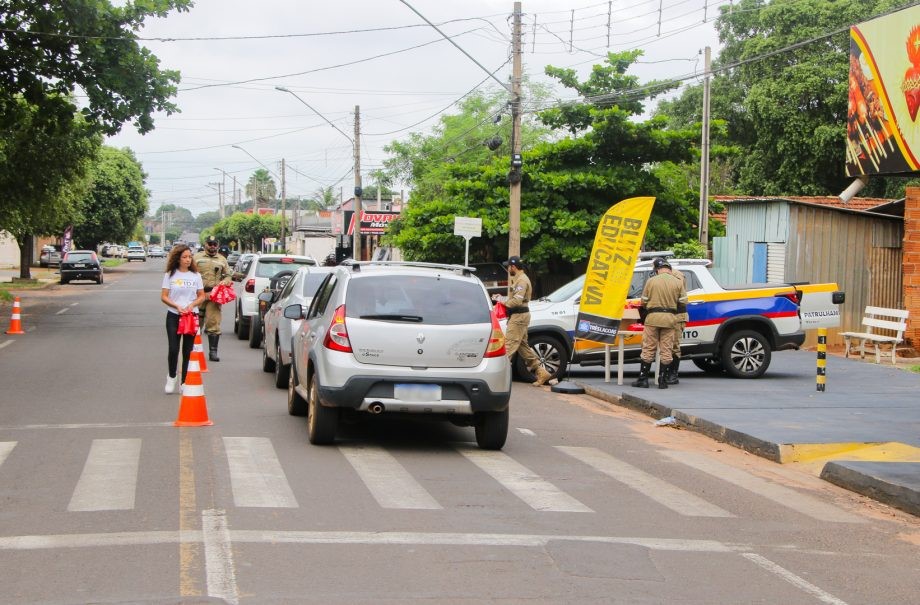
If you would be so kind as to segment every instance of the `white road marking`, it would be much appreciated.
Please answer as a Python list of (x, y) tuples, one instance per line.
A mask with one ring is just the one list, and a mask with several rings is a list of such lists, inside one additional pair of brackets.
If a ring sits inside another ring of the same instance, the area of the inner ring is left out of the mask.
[(158, 422), (156, 423), (97, 423), (75, 424), (46, 424), (14, 425), (0, 426), (0, 430), (26, 430), (49, 429), (87, 429), (110, 428), (143, 428), (166, 427), (174, 427), (174, 422)]
[(518, 428), (517, 430), (521, 433), (528, 436), (536, 436), (535, 432), (529, 429), (525, 428)]
[(382, 448), (363, 446), (340, 446), (339, 449), (350, 463), (380, 506), (384, 508), (395, 509), (441, 509), (441, 506), (422, 485), (418, 483), (396, 459)]
[(465, 447), (457, 447), (458, 451), (477, 466), (534, 509), (539, 511), (562, 512), (595, 512), (576, 499), (563, 492), (552, 484), (540, 478), (534, 473), (505, 454), (497, 451), (488, 451)]
[(61, 309), (57, 312), (56, 311), (56, 315), (60, 315), (70, 310), (70, 307), (66, 307)]
[(130, 510), (134, 508), (137, 477), (141, 444), (141, 439), (97, 439), (93, 442), (82, 473), (68, 506), (68, 511)]
[(0, 442), (0, 465), (2, 465), (8, 456), (18, 443), (14, 441), (9, 442)]
[(595, 448), (581, 447), (556, 446), (557, 449), (579, 460), (614, 479), (632, 488), (664, 506), (682, 515), (704, 517), (735, 517), (731, 513), (696, 496)]
[(266, 438), (223, 437), (224, 445), (229, 465), (231, 486), (235, 505), (239, 507), (267, 507), (296, 508), (298, 504), (270, 440)]
[(0, 344), (0, 349), (1, 349), (15, 342), (14, 340), (8, 340), (1, 343)]
[(775, 563), (755, 553), (741, 553), (743, 557), (753, 562), (763, 568), (775, 574), (801, 590), (815, 597), (821, 601), (830, 605), (847, 605), (847, 603), (839, 599)]
[(223, 599), (228, 603), (235, 604), (239, 603), (239, 594), (235, 576), (231, 539), (224, 510), (203, 510), (202, 515), (202, 538), (204, 546), (208, 596)]
[(70, 307), (74, 307), (79, 305), (79, 302), (75, 302), (70, 304)]
[(684, 452), (664, 451), (663, 454), (676, 461), (706, 473), (801, 513), (821, 521), (844, 523), (866, 523), (865, 519), (847, 512), (813, 497), (758, 477), (738, 468), (723, 463), (698, 453)]

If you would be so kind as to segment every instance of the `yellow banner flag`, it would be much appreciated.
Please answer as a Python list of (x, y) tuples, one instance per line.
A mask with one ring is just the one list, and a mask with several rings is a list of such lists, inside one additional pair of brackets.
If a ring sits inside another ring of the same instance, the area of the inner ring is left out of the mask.
[(600, 220), (589, 260), (576, 325), (575, 338), (591, 340), (611, 344), (615, 343), (630, 283), (655, 199), (654, 197), (638, 197), (621, 201), (610, 208)]

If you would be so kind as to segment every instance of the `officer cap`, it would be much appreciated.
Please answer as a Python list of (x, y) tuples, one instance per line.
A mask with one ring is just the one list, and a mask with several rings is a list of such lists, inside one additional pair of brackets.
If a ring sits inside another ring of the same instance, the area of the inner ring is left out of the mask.
[(205, 242), (207, 245), (212, 244), (219, 244), (219, 240), (214, 236), (212, 235), (207, 238)]
[(524, 261), (518, 256), (512, 256), (507, 260), (501, 264), (505, 267), (513, 266), (520, 269), (524, 269), (525, 267)]
[(657, 271), (659, 269), (663, 267), (671, 269), (671, 264), (663, 257), (656, 257), (653, 262), (653, 269)]

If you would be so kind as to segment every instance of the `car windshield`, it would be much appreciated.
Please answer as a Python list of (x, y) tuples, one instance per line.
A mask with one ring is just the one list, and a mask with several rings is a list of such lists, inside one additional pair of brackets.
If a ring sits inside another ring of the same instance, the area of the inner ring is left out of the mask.
[(583, 289), (585, 276), (583, 275), (566, 284), (542, 299), (552, 302), (560, 302), (568, 300), (574, 296), (579, 295)]
[(299, 259), (286, 257), (275, 259), (260, 259), (256, 269), (255, 277), (266, 277), (270, 278), (282, 271), (289, 270), (295, 270), (298, 266), (305, 265), (314, 266), (315, 262), (309, 259)]
[(87, 262), (92, 260), (92, 254), (88, 253), (81, 253), (77, 252), (67, 254), (66, 260), (70, 262)]
[(354, 318), (414, 321), (431, 325), (454, 325), (486, 323), (491, 322), (490, 309), (480, 283), (455, 279), (445, 279), (437, 275), (411, 276), (402, 276), (387, 275), (358, 278), (350, 280), (346, 297), (346, 316)]

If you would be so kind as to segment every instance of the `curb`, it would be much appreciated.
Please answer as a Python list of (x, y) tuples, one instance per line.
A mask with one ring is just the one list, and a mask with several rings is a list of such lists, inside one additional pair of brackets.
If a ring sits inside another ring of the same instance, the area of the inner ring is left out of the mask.
[(879, 469), (879, 464), (890, 465), (888, 469), (909, 468), (905, 465), (915, 465), (914, 468), (920, 467), (920, 463), (867, 463), (842, 461), (840, 462), (827, 462), (822, 471), (820, 477), (825, 480), (838, 486), (863, 495), (914, 515), (920, 517), (920, 492), (914, 487), (877, 476), (873, 473), (873, 469)]

